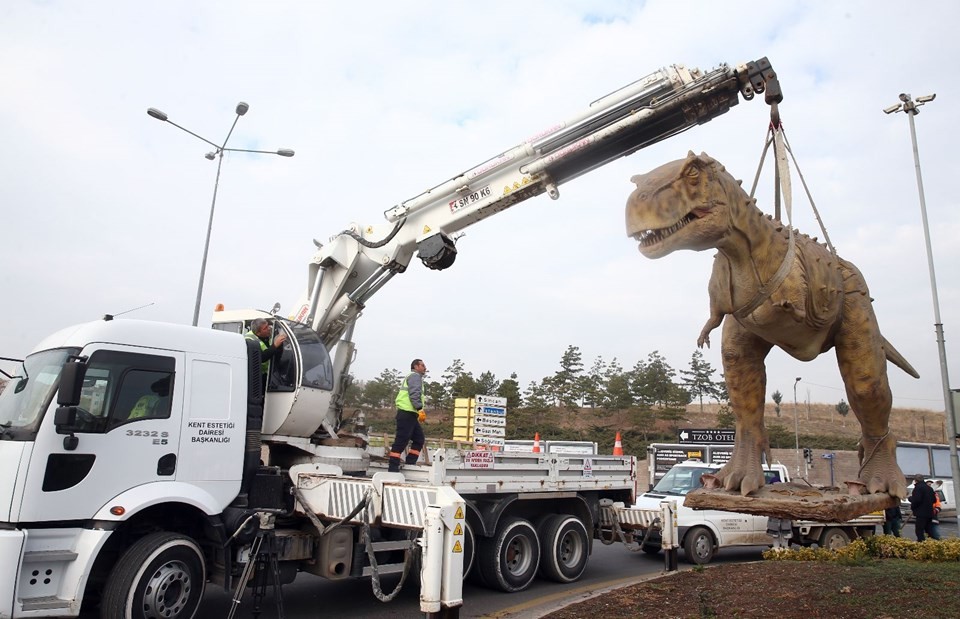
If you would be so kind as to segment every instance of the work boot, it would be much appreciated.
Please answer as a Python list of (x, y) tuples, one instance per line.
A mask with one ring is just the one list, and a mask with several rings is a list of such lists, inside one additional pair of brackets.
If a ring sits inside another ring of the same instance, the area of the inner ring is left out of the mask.
[(400, 472), (400, 461), (399, 457), (390, 457), (389, 460), (388, 472)]

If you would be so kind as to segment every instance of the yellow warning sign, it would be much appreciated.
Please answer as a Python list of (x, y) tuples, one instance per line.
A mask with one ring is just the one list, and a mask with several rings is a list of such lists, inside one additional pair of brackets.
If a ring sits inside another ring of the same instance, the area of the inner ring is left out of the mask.
[(455, 519), (463, 519), (464, 517), (463, 511), (462, 507), (458, 507), (458, 508), (455, 514)]
[(457, 523), (453, 532), (454, 535), (463, 535), (462, 528), (460, 524), (460, 523)]
[(431, 232), (431, 228), (427, 225), (424, 225), (423, 228), (422, 234), (428, 234)]
[(462, 553), (462, 547), (460, 541), (456, 541), (454, 545), (452, 552), (455, 553)]

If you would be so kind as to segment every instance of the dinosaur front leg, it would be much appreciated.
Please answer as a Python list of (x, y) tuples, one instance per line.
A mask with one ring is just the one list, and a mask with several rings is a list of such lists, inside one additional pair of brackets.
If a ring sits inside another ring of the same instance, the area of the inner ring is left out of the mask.
[(722, 357), (725, 381), (736, 418), (736, 433), (734, 449), (731, 460), (716, 474), (726, 490), (739, 490), (743, 496), (765, 485), (761, 459), (765, 454), (767, 462), (771, 461), (768, 437), (763, 421), (766, 382), (765, 358), (773, 345), (744, 329), (733, 316), (727, 316), (723, 323), (722, 346)]
[(889, 418), (892, 406), (892, 398), (887, 375), (887, 363), (878, 326), (867, 295), (847, 294), (844, 308), (843, 321), (835, 340), (837, 360), (851, 407), (860, 423), (862, 436), (858, 450), (860, 458), (860, 469), (858, 481), (866, 485), (868, 493), (886, 493), (903, 499), (906, 495), (905, 478), (896, 461), (896, 438), (889, 430)]

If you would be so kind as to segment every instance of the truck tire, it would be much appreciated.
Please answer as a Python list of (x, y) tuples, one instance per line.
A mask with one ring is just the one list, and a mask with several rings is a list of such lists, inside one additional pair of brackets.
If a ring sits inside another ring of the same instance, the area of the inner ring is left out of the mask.
[(589, 556), (589, 542), (586, 528), (579, 518), (571, 515), (552, 515), (544, 522), (539, 530), (541, 551), (540, 562), (540, 574), (550, 580), (561, 583), (568, 583), (578, 581), (585, 570)]
[(100, 614), (100, 619), (190, 619), (195, 615), (203, 595), (206, 577), (203, 554), (196, 542), (187, 536), (170, 532), (156, 532), (137, 540), (124, 552), (111, 571), (103, 592)]
[(850, 537), (847, 532), (841, 528), (835, 527), (829, 527), (824, 530), (819, 542), (819, 546), (826, 549), (835, 550), (844, 547), (850, 543)]
[(464, 520), (464, 538), (463, 561), (463, 578), (466, 580), (474, 566), (476, 553), (476, 539), (472, 527), (467, 520)]
[(506, 592), (522, 591), (530, 585), (537, 573), (540, 557), (540, 547), (536, 530), (530, 522), (524, 519), (513, 517), (506, 517), (498, 526), (494, 537), (482, 540), (478, 545), (476, 565), (486, 586)]
[(685, 559), (690, 563), (698, 565), (704, 565), (710, 562), (716, 551), (716, 547), (710, 530), (705, 527), (699, 526), (689, 530), (684, 540), (684, 545)]

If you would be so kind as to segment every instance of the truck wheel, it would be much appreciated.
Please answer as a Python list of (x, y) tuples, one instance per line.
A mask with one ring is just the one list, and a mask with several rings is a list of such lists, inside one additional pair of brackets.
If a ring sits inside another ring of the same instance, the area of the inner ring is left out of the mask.
[(684, 541), (684, 545), (685, 557), (688, 562), (698, 565), (704, 565), (710, 562), (716, 551), (716, 547), (710, 531), (704, 527), (694, 527), (687, 534)]
[(206, 575), (203, 555), (198, 545), (187, 536), (170, 532), (156, 532), (135, 541), (123, 554), (110, 573), (102, 595), (100, 618), (105, 619), (191, 619), (197, 611), (204, 591)]
[(832, 550), (836, 550), (842, 548), (850, 543), (850, 537), (843, 529), (835, 527), (830, 527), (825, 530), (821, 536), (819, 544), (821, 548)]
[(494, 537), (482, 540), (478, 545), (476, 565), (486, 586), (508, 592), (522, 591), (528, 587), (536, 575), (540, 558), (540, 547), (535, 528), (528, 520), (508, 516), (499, 524)]
[(585, 570), (589, 555), (588, 537), (586, 527), (577, 517), (568, 515), (553, 515), (544, 522), (540, 531), (541, 556), (540, 561), (540, 573), (547, 579), (561, 583), (568, 583), (579, 580)]

